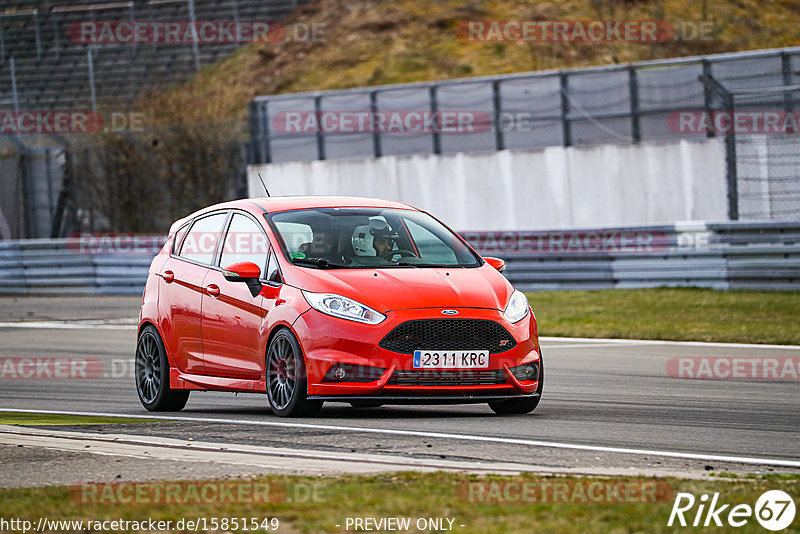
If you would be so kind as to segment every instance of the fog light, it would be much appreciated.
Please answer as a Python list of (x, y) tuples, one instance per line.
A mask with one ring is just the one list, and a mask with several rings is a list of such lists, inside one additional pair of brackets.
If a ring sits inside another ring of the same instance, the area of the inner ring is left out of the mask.
[(539, 363), (536, 361), (523, 365), (513, 367), (509, 370), (513, 373), (517, 380), (524, 381), (535, 381), (539, 379)]
[(383, 368), (342, 363), (338, 363), (330, 367), (323, 380), (325, 382), (371, 382), (379, 380), (385, 371)]
[(536, 379), (538, 374), (538, 370), (536, 366), (533, 364), (529, 364), (525, 366), (525, 376), (527, 380), (534, 380)]

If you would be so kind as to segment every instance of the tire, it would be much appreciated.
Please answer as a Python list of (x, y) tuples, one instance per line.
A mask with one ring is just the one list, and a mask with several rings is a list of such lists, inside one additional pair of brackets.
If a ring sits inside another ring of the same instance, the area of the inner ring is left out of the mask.
[(540, 360), (539, 381), (536, 392), (539, 395), (535, 397), (525, 397), (493, 402), (488, 403), (490, 408), (497, 414), (502, 415), (516, 415), (527, 414), (535, 410), (541, 399), (544, 380), (544, 366), (540, 350)]
[(156, 328), (149, 324), (142, 331), (138, 339), (134, 366), (137, 391), (141, 403), (149, 411), (181, 411), (188, 401), (190, 390), (171, 390), (169, 382), (170, 368), (163, 342)]
[(278, 417), (310, 417), (316, 415), (322, 407), (322, 401), (311, 401), (307, 399), (307, 383), (305, 361), (299, 343), (293, 334), (287, 329), (283, 328), (275, 334), (268, 347), (266, 361), (266, 386), (269, 403), (272, 410)]
[(379, 401), (355, 401), (348, 403), (354, 408), (375, 408), (380, 407), (384, 405), (384, 403)]

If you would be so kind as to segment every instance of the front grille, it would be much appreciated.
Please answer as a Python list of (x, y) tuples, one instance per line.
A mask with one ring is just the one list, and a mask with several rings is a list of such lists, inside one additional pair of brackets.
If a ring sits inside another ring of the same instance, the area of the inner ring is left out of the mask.
[(512, 335), (502, 326), (494, 321), (471, 319), (429, 319), (408, 321), (399, 325), (383, 338), (379, 344), (381, 348), (402, 354), (411, 354), (416, 350), (487, 350), (492, 354), (503, 352), (513, 348), (516, 344)]
[(497, 370), (483, 369), (477, 370), (396, 370), (388, 381), (388, 385), (407, 386), (458, 386), (481, 385), (495, 385), (507, 383), (503, 369)]

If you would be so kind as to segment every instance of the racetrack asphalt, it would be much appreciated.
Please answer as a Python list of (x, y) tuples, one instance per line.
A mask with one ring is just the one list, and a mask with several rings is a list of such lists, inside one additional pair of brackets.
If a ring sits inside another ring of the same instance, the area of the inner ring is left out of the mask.
[[(533, 414), (525, 416), (497, 416), (485, 405), (435, 406), (388, 406), (371, 409), (354, 409), (345, 404), (327, 403), (317, 418), (291, 421), (273, 416), (262, 394), (193, 393), (185, 410), (162, 422), (57, 428), (101, 434), (111, 432), (132, 435), (284, 449), (288, 451), (318, 451), (392, 455), (418, 459), (515, 463), (562, 471), (668, 474), (678, 472), (695, 476), (710, 472), (800, 472), (800, 380), (692, 380), (669, 377), (666, 363), (674, 357), (800, 357), (800, 348), (639, 342), (627, 340), (542, 339), (546, 378), (543, 400)], [(103, 361), (105, 375), (94, 379), (0, 379), (0, 410), (13, 409), (147, 415), (136, 395), (132, 372), (139, 298), (112, 297), (0, 297), (0, 358), (91, 357)], [(0, 453), (4, 467), (22, 463), (31, 452), (3, 444)], [(6, 470), (0, 485), (16, 485), (12, 470)], [(18, 321), (49, 321), (44, 324), (10, 325)], [(719, 457), (754, 459), (748, 463), (728, 460)], [(229, 474), (254, 474), (253, 470), (233, 470)], [(207, 474), (218, 476), (218, 464)], [(73, 481), (75, 477), (66, 476), (56, 479)]]

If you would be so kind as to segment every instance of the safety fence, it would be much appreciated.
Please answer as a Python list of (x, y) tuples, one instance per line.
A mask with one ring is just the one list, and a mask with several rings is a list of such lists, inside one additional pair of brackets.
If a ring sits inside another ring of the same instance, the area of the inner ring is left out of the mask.
[[(17, 0), (4, 2), (0, 11), (0, 104), (10, 110), (82, 110), (126, 106), (155, 87), (164, 88), (183, 82), (202, 68), (228, 56), (247, 42), (238, 38), (237, 28), (244, 30), (255, 21), (272, 23), (283, 19), (305, 1), (297, 0)], [(205, 23), (211, 23), (212, 38), (201, 31), (195, 39), (185, 39), (189, 23), (203, 29)], [(165, 23), (173, 24), (174, 39), (166, 40)]]
[(730, 220), (797, 220), (800, 216), (800, 150), (800, 114), (800, 48), (789, 48), (639, 62), (631, 64), (537, 72), (316, 92), (259, 96), (249, 104), (250, 137), (249, 162), (256, 164), (430, 154), (541, 149), (554, 146), (577, 146), (640, 143), (650, 141), (696, 140), (713, 137), (725, 138), (728, 215)]
[[(765, 223), (692, 223), (660, 226), (542, 231), (464, 232), (464, 236), (485, 255), (499, 256), (507, 261), (506, 277), (518, 288), (524, 290), (637, 288), (650, 287), (703, 287), (721, 289), (800, 290), (800, 223)], [(123, 246), (109, 242), (109, 247), (83, 248), (79, 239), (0, 241), (0, 294), (141, 294), (153, 252), (164, 241), (148, 236), (137, 245), (135, 241), (123, 240)]]

